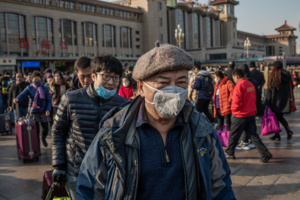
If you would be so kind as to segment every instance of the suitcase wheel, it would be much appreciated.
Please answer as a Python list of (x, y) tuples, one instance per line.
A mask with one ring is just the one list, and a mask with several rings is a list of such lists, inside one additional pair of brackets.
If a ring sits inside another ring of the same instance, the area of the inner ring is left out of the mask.
[(24, 159), (23, 161), (23, 165), (24, 164), (28, 161)]
[(38, 161), (39, 161), (39, 157), (37, 157), (33, 160)]

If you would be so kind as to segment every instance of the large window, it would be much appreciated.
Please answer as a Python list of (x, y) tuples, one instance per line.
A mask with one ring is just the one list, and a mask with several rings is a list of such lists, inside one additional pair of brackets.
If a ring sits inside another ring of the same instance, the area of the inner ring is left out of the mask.
[(79, 10), (87, 12), (95, 12), (96, 11), (96, 7), (92, 5), (84, 4), (79, 4)]
[(60, 0), (56, 0), (56, 6), (61, 8), (74, 9), (75, 9), (75, 3), (71, 1)]
[(199, 15), (195, 13), (193, 13), (193, 48), (196, 49), (200, 48), (200, 36), (199, 21)]
[(103, 30), (102, 45), (104, 47), (116, 47), (116, 39), (115, 30), (115, 26), (109, 25), (103, 25), (102, 30)]
[(121, 37), (120, 38), (120, 46), (123, 48), (132, 48), (132, 36), (131, 32), (132, 34), (131, 28), (125, 27), (121, 27), (120, 30)]
[(84, 22), (83, 24), (82, 22), (83, 39), (83, 44), (86, 46), (97, 46), (97, 25), (93, 23), (89, 22)]
[(6, 42), (6, 35), (8, 38), (9, 43), (18, 43), (21, 41), (18, 39), (25, 37), (26, 37), (25, 20), (25, 16), (13, 13), (0, 13), (0, 20), (1, 26), (0, 24), (1, 32), (0, 30), (1, 37), (1, 41)]
[(6, 25), (5, 20), (5, 15), (4, 13), (0, 13), (0, 39), (1, 39), (0, 41), (2, 42), (6, 42), (6, 34), (5, 23)]
[(52, 44), (54, 44), (53, 33), (53, 20), (49, 18), (43, 17), (33, 17), (31, 18), (32, 26), (32, 38), (33, 42), (36, 42), (41, 43), (43, 40), (48, 41)]
[(207, 46), (209, 47), (213, 47), (213, 22), (212, 18), (208, 17), (205, 17), (207, 18)]
[(51, 0), (30, 0), (31, 3), (39, 4), (44, 5), (51, 5)]
[(67, 42), (68, 45), (77, 45), (77, 37), (76, 26), (76, 22), (69, 20), (63, 19), (59, 21), (59, 26), (60, 40), (61, 44), (63, 42)]

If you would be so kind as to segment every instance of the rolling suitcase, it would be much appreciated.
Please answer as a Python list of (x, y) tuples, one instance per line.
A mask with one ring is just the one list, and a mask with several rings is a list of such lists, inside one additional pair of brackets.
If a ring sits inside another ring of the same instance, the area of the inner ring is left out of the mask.
[[(23, 160), (23, 164), (24, 163), (29, 160), (39, 160), (39, 156), (38, 137), (36, 127), (34, 120), (18, 118), (15, 122), (15, 130), (16, 136), (17, 152), (18, 158)], [(16, 112), (18, 112), (18, 104), (16, 107)]]
[(42, 195), (42, 199), (46, 200), (51, 199), (62, 197), (62, 198), (67, 199), (68, 197), (67, 191), (66, 191), (64, 183), (58, 186), (59, 185), (54, 185), (52, 180), (52, 176), (53, 170), (49, 170), (51, 171), (47, 171), (44, 173), (43, 182)]
[(10, 133), (11, 135), (12, 131), (11, 120), (11, 115), (7, 113), (3, 114), (0, 114), (0, 134), (5, 135), (3, 134), (8, 134)]

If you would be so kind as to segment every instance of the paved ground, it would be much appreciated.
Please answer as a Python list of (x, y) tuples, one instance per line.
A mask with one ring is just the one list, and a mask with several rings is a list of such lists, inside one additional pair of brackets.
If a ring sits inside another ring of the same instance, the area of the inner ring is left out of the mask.
[[(296, 200), (300, 199), (300, 112), (286, 116), (294, 133), (293, 139), (289, 141), (286, 140), (286, 134), (283, 130), (281, 142), (275, 142), (269, 141), (268, 137), (264, 135), (263, 140), (272, 153), (274, 157), (268, 164), (260, 164), (258, 152), (254, 149), (249, 151), (240, 151), (236, 152), (237, 160), (229, 161), (232, 171), (232, 176), (233, 186), (237, 199), (246, 200)], [(17, 158), (16, 150), (15, 135), (11, 136), (0, 136), (0, 200), (9, 199), (13, 200), (17, 199), (24, 200), (30, 200), (41, 199), (42, 182), (43, 172), (50, 169), (51, 157), (51, 148), (42, 148), (42, 155), (39, 161), (25, 164)], [(258, 130), (260, 131), (260, 124), (258, 119)], [(47, 142), (50, 143), (50, 137)]]

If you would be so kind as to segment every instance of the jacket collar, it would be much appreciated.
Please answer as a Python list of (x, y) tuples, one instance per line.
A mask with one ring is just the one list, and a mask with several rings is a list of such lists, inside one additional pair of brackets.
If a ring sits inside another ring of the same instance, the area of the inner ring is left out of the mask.
[(224, 77), (221, 83), (222, 84), (227, 84), (225, 83), (229, 80), (227, 75), (226, 77)]

